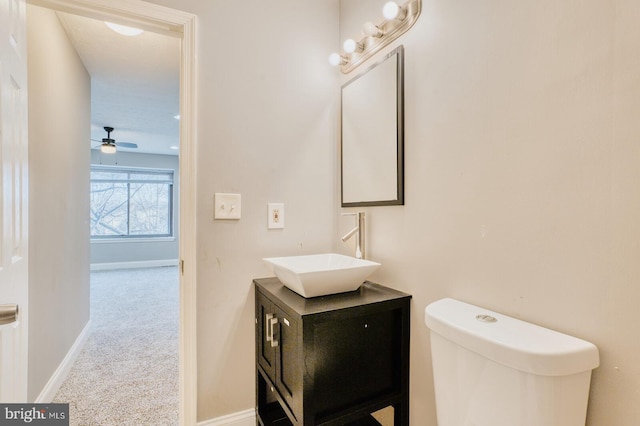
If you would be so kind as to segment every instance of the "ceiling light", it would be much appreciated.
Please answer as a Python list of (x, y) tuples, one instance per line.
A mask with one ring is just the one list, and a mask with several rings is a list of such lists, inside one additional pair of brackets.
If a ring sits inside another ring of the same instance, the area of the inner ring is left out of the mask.
[(178, 114), (174, 116), (174, 119), (179, 120), (180, 120), (180, 114)]
[(169, 148), (173, 150), (177, 150), (180, 148), (177, 146), (173, 145), (169, 147)]
[(114, 31), (120, 34), (127, 36), (136, 36), (144, 32), (144, 30), (132, 27), (126, 26), (105, 21), (105, 24)]
[(109, 142), (103, 142), (100, 149), (102, 153), (107, 154), (111, 154), (116, 153), (116, 148), (115, 144), (107, 143)]

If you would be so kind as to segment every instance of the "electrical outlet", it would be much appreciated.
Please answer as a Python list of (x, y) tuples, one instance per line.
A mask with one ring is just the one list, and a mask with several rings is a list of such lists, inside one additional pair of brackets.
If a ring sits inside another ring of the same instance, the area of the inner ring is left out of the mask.
[(241, 194), (219, 193), (215, 193), (214, 198), (214, 219), (230, 219), (237, 220), (241, 218)]
[(268, 229), (280, 229), (284, 228), (284, 218), (285, 220), (284, 211), (284, 203), (268, 203)]

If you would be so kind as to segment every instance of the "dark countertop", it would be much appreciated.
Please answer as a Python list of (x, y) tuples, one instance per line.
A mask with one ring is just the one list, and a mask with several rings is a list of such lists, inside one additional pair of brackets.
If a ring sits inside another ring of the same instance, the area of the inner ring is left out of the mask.
[(260, 287), (268, 297), (277, 299), (289, 307), (301, 316), (313, 315), (325, 312), (351, 308), (370, 304), (412, 298), (410, 294), (404, 293), (366, 280), (358, 290), (354, 291), (310, 298), (305, 298), (284, 286), (277, 277), (252, 280), (256, 286)]

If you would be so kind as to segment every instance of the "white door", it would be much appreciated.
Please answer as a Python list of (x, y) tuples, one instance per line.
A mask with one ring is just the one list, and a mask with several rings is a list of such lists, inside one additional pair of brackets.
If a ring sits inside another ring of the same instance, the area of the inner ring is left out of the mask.
[[(0, 0), (0, 226), (0, 402), (27, 402), (27, 358), (28, 248), (27, 244), (28, 206), (27, 92), (26, 41), (26, 0)], [(17, 321), (12, 321), (12, 311), (15, 304), (19, 306)]]

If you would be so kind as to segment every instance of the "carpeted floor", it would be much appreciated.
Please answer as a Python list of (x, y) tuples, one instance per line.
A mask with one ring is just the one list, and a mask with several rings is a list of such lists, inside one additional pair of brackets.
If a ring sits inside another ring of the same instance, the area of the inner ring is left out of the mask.
[(92, 325), (89, 338), (53, 402), (70, 403), (70, 425), (87, 426), (136, 425), (178, 425), (178, 379), (179, 281), (176, 267), (152, 268), (91, 272), (91, 311)]

